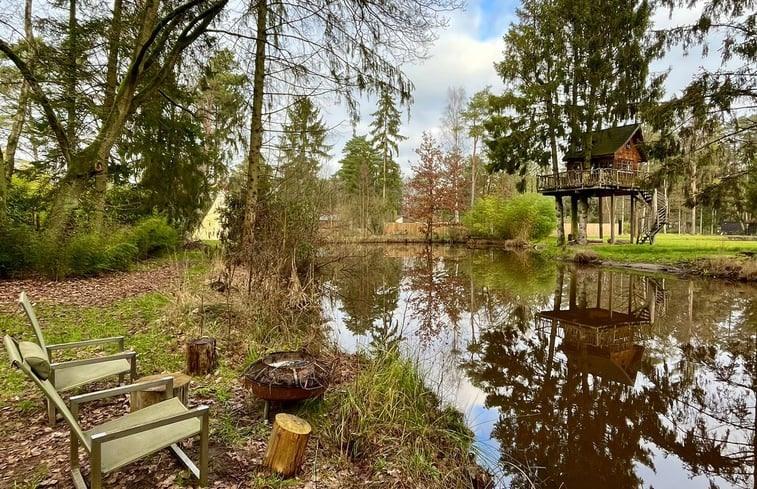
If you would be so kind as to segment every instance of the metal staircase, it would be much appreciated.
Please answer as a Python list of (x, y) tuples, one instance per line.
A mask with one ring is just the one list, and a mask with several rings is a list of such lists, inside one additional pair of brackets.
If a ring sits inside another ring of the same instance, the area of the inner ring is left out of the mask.
[(668, 222), (669, 213), (667, 200), (662, 192), (646, 190), (640, 191), (640, 197), (650, 209), (654, 209), (656, 203), (656, 215), (653, 216), (654, 220), (640, 237), (637, 243), (653, 243), (656, 235), (661, 231)]

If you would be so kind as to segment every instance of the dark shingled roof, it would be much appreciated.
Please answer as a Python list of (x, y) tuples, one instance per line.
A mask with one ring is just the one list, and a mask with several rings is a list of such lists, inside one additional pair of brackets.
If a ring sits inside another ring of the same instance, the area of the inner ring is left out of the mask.
[[(614, 127), (592, 132), (592, 157), (597, 157), (611, 155), (625, 144), (640, 128), (640, 124), (629, 124), (629, 125)], [(584, 155), (582, 150), (566, 153), (563, 159), (568, 160), (583, 159)]]

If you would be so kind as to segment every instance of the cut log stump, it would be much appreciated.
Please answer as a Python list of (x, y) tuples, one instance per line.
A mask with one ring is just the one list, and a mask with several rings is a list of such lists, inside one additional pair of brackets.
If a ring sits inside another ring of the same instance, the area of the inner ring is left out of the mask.
[[(133, 412), (146, 407), (160, 402), (166, 399), (166, 390), (165, 386), (159, 386), (140, 391), (135, 391), (130, 394), (130, 410)], [(173, 377), (173, 395), (179, 399), (185, 405), (187, 405), (189, 393), (189, 384), (191, 377), (182, 373), (168, 373), (162, 374), (152, 375), (140, 378), (136, 382), (145, 382), (157, 380), (170, 376)]]
[(187, 373), (190, 375), (205, 375), (213, 371), (216, 366), (216, 342), (215, 338), (202, 338), (190, 341), (187, 345)]
[(306, 446), (312, 429), (308, 422), (296, 416), (284, 413), (278, 413), (275, 418), (264, 461), (265, 466), (284, 477), (290, 477), (296, 474), (303, 462)]

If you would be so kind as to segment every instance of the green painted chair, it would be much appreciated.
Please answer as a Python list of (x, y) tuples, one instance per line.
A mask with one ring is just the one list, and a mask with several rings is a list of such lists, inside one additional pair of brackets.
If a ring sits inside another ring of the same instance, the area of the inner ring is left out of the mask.
[[(44, 359), (44, 351), (34, 342), (18, 342), (6, 334), (4, 342), (12, 365), (20, 369), (41, 389), (45, 396), (59, 411), (70, 428), (70, 462), (74, 485), (78, 489), (87, 489), (79, 465), (79, 445), (83, 446), (90, 458), (90, 489), (101, 489), (103, 476), (128, 464), (165, 448), (170, 448), (197, 479), (201, 487), (207, 486), (208, 459), (209, 408), (205, 406), (189, 409), (173, 396), (173, 381), (172, 377), (114, 388), (71, 397), (69, 409), (46, 375), (52, 372), (51, 365)], [(79, 406), (84, 403), (164, 385), (168, 399), (83, 431), (78, 422)], [(199, 469), (176, 443), (198, 435), (200, 439)]]
[[(119, 383), (124, 383), (124, 374), (129, 373), (131, 383), (137, 378), (136, 365), (136, 353), (132, 351), (124, 351), (124, 337), (120, 336), (49, 345), (46, 342), (34, 310), (25, 292), (21, 292), (18, 301), (28, 318), (32, 326), (39, 345), (42, 349), (52, 370), (49, 380), (58, 392), (65, 392), (114, 376), (118, 376)], [(56, 363), (51, 362), (54, 351), (73, 349), (108, 344), (117, 344), (119, 353), (111, 355), (90, 358)], [(47, 400), (48, 420), (52, 427), (56, 422), (56, 410), (54, 404)]]

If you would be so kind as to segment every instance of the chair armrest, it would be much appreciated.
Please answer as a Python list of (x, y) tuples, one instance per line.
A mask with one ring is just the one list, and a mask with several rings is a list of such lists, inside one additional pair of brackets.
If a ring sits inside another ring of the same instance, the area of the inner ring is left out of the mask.
[(112, 440), (117, 439), (158, 428), (189, 419), (194, 418), (198, 418), (208, 416), (209, 407), (204, 405), (179, 414), (173, 415), (141, 425), (114, 431), (95, 434), (90, 438), (93, 444), (100, 444)]
[(124, 386), (107, 389), (70, 397), (69, 401), (73, 405), (77, 405), (87, 402), (113, 397), (131, 392), (140, 391), (155, 387), (166, 386), (166, 393), (168, 398), (173, 397), (173, 377), (168, 376), (152, 381), (140, 382)]
[(46, 348), (49, 356), (52, 351), (67, 349), (83, 348), (83, 347), (100, 345), (112, 343), (117, 343), (119, 346), (119, 351), (123, 351), (124, 347), (124, 336), (117, 336), (113, 337), (85, 340), (81, 341), (47, 345)]
[(128, 359), (130, 360), (136, 356), (136, 352), (132, 351), (128, 351), (120, 353), (106, 356), (75, 360), (61, 362), (51, 363), (50, 366), (53, 370), (68, 368), (94, 364), (123, 359)]

